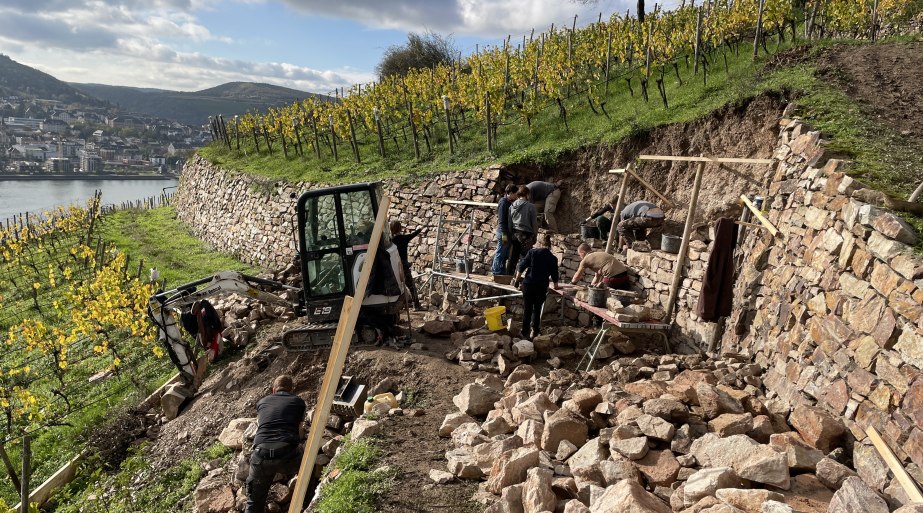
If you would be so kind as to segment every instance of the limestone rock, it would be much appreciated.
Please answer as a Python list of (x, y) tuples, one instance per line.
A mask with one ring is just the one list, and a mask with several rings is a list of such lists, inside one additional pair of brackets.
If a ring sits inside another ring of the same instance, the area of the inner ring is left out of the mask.
[(818, 462), (816, 466), (816, 474), (818, 479), (826, 486), (834, 491), (838, 490), (846, 478), (857, 476), (856, 472), (842, 464), (830, 458), (825, 457)]
[[(543, 391), (530, 397), (521, 403), (513, 407), (511, 411), (514, 424), (519, 425), (529, 419), (539, 422), (544, 422), (544, 417), (546, 412), (554, 412), (558, 410), (558, 407)], [(511, 375), (515, 375), (516, 371)]]
[(556, 453), (556, 459), (560, 461), (564, 461), (579, 450), (577, 446), (567, 440), (562, 440), (559, 444), (558, 449)]
[(590, 506), (590, 513), (672, 513), (670, 507), (661, 499), (643, 489), (639, 483), (627, 479), (606, 488), (605, 493)]
[(614, 438), (610, 440), (610, 450), (617, 452), (630, 460), (637, 460), (643, 458), (647, 453), (649, 448), (648, 443), (648, 438), (645, 436), (619, 440)]
[(528, 358), (535, 355), (535, 348), (532, 342), (525, 340), (517, 340), (512, 346), (513, 354), (517, 357), (521, 359)]
[(669, 422), (659, 417), (654, 417), (647, 414), (643, 414), (636, 419), (636, 423), (643, 434), (654, 439), (669, 442), (672, 440), (675, 433), (675, 427)]
[(826, 453), (835, 448), (841, 441), (846, 429), (842, 421), (821, 408), (816, 406), (798, 405), (794, 409), (789, 417), (789, 422), (808, 444)]
[(794, 513), (792, 507), (782, 502), (777, 501), (773, 500), (770, 500), (763, 503), (759, 509), (759, 513)]
[(512, 370), (505, 383), (505, 387), (510, 387), (514, 384), (520, 381), (531, 379), (535, 374), (534, 368), (530, 365), (522, 364)]
[(431, 469), (429, 473), (429, 478), (437, 484), (446, 484), (454, 480), (454, 475), (448, 472), (435, 469)]
[(228, 476), (219, 470), (211, 473), (199, 482), (194, 492), (195, 509), (196, 513), (224, 513), (229, 512), (234, 509), (236, 503)]
[(640, 478), (640, 474), (635, 466), (628, 460), (617, 455), (613, 455), (612, 459), (603, 461), (599, 463), (599, 469), (604, 482), (607, 486), (611, 486), (623, 480), (632, 480), (637, 482)]
[(424, 322), (421, 329), (428, 334), (435, 336), (447, 336), (454, 331), (454, 322), (447, 320), (434, 319)]
[(698, 383), (695, 387), (695, 392), (699, 405), (703, 408), (706, 419), (712, 419), (723, 413), (745, 413), (745, 408), (741, 402), (720, 388), (703, 383)]
[(597, 405), (601, 403), (603, 399), (601, 395), (597, 390), (590, 388), (576, 390), (570, 400), (577, 408), (576, 412), (582, 415), (587, 416)]
[(643, 406), (644, 413), (670, 421), (684, 421), (688, 416), (689, 412), (687, 407), (681, 402), (675, 399), (665, 398), (657, 398), (646, 401)]
[(250, 426), (252, 424), (256, 422), (256, 418), (251, 418), (240, 418), (232, 420), (226, 428), (221, 433), (217, 440), (230, 449), (237, 450), (241, 450), (243, 446), (243, 436)]
[(523, 485), (519, 484), (504, 488), (502, 492), (499, 500), (486, 509), (484, 513), (523, 513), (522, 498), (522, 493)]
[(180, 408), (185, 401), (192, 396), (191, 391), (178, 382), (167, 387), (161, 398), (161, 407), (165, 416), (168, 421), (176, 418), (179, 414)]
[(457, 395), (453, 397), (453, 403), (458, 407), (460, 411), (470, 416), (479, 416), (486, 415), (493, 407), (494, 402), (500, 399), (500, 394), (494, 389), (478, 383), (471, 383), (464, 386), (461, 392)]
[(790, 486), (790, 478), (786, 456), (776, 451), (767, 445), (759, 444), (745, 435), (736, 435), (726, 438), (719, 438), (711, 432), (692, 442), (691, 452), (701, 466), (724, 466), (733, 468), (738, 475), (742, 478), (786, 489)]
[[(595, 465), (609, 457), (608, 451), (600, 442), (599, 437), (586, 442), (582, 447), (567, 460), (568, 465), (571, 471), (576, 471), (583, 468)], [(568, 442), (563, 439), (561, 443)]]
[(686, 507), (691, 506), (704, 497), (709, 496), (714, 496), (718, 489), (733, 487), (740, 485), (740, 479), (731, 467), (716, 467), (701, 469), (688, 478), (684, 486), (683, 502)]
[(869, 486), (878, 491), (884, 490), (888, 483), (889, 468), (873, 446), (869, 445), (865, 445), (860, 442), (855, 442), (853, 452), (853, 464), (859, 477)]
[(646, 478), (649, 483), (657, 485), (669, 486), (674, 482), (681, 467), (679, 463), (670, 450), (664, 450), (660, 451), (650, 451), (642, 458), (633, 463)]
[(783, 497), (781, 494), (761, 489), (744, 489), (726, 488), (717, 490), (716, 496), (719, 500), (728, 505), (734, 507), (747, 513), (759, 513), (763, 503), (770, 500), (778, 501), (782, 501)]
[(474, 418), (462, 412), (448, 413), (439, 429), (438, 433), (440, 437), (449, 437), (456, 428), (463, 424), (468, 423), (477, 422)]
[(477, 479), (483, 476), (484, 472), (478, 464), (477, 458), (470, 449), (454, 449), (446, 452), (447, 466), (447, 470), (456, 476), (463, 479)]
[(709, 427), (719, 436), (725, 437), (737, 434), (747, 434), (753, 427), (753, 416), (749, 413), (736, 414), (730, 413), (726, 413), (718, 416), (708, 422)]
[(504, 453), (494, 462), (486, 488), (490, 493), (499, 494), (506, 487), (523, 482), (527, 476), (527, 471), (531, 468), (539, 465), (539, 452), (536, 448), (522, 447)]
[(571, 499), (564, 505), (563, 513), (590, 513), (590, 509), (580, 501), (576, 499)]
[(586, 443), (589, 429), (584, 419), (577, 414), (566, 409), (561, 408), (547, 418), (542, 437), (541, 444), (541, 448), (552, 453), (557, 452), (558, 444), (563, 440), (567, 440), (579, 447)]
[(527, 478), (524, 484), (522, 494), (522, 503), (524, 513), (539, 513), (549, 511), (554, 511), (558, 499), (552, 490), (552, 485), (553, 475), (551, 471), (543, 468), (533, 468), (528, 471)]
[(360, 418), (355, 420), (353, 423), (351, 434), (350, 433), (351, 439), (355, 441), (367, 436), (372, 436), (376, 434), (380, 431), (380, 427), (379, 422), (372, 420), (364, 419)]
[(889, 509), (885, 501), (858, 477), (849, 477), (843, 481), (842, 485), (839, 490), (835, 493), (827, 509), (827, 513), (888, 513)]

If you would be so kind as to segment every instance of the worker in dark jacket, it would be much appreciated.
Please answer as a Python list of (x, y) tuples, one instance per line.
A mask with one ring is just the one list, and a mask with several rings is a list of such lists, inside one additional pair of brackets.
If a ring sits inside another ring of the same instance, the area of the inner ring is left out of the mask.
[(521, 259), (535, 243), (538, 231), (537, 212), (531, 200), (529, 189), (525, 186), (521, 186), (517, 193), (518, 197), (511, 207), (511, 219), (513, 230), (513, 235), (510, 258), (507, 266), (508, 274), (514, 274), (516, 267)]
[(497, 241), (496, 249), (491, 269), (492, 274), (497, 275), (501, 275), (506, 274), (506, 269), (513, 237), (513, 228), (510, 211), (512, 203), (516, 200), (518, 188), (513, 184), (508, 184), (505, 189), (505, 194), (500, 199), (498, 203), (498, 226), (496, 231)]
[(422, 309), (413, 277), (408, 255), (408, 249), (410, 241), (421, 234), (424, 228), (420, 227), (409, 233), (403, 234), (403, 226), (400, 221), (396, 220), (390, 223), (390, 228), (392, 235), (392, 241), (395, 245), (399, 254), (405, 277), (405, 283), (410, 292), (413, 303), (416, 310)]
[(584, 222), (594, 224), (598, 227), (600, 235), (600, 239), (606, 239), (612, 227), (614, 215), (608, 218), (605, 214), (610, 213), (614, 213), (618, 204), (619, 196), (616, 194), (603, 206), (594, 212), (584, 220)]
[[(558, 260), (550, 250), (551, 246), (550, 236), (546, 233), (543, 237), (541, 245), (530, 249), (519, 263), (515, 277), (517, 285), (522, 279), (524, 309), (522, 328), (522, 336), (529, 340), (540, 334), (540, 326), (542, 309), (548, 293), (549, 284), (553, 282), (554, 287), (558, 288), (559, 276)], [(524, 280), (522, 278), (522, 272), (526, 272)]]
[(272, 394), (263, 398), (257, 403), (257, 421), (258, 427), (253, 441), (254, 449), (250, 459), (249, 474), (246, 481), (247, 503), (245, 513), (263, 513), (270, 488), (277, 473), (290, 476), (298, 472), (302, 457), (302, 450), (298, 449), (303, 433), (303, 422), (306, 411), (306, 402), (292, 393), (294, 388), (292, 378), (286, 375), (282, 375), (273, 380)]
[(620, 247), (630, 246), (635, 240), (645, 240), (647, 236), (647, 230), (651, 228), (662, 226), (664, 224), (665, 216), (663, 210), (655, 204), (645, 201), (636, 201), (626, 206), (622, 211), (620, 215), (620, 221), (617, 226), (617, 230), (620, 237)]

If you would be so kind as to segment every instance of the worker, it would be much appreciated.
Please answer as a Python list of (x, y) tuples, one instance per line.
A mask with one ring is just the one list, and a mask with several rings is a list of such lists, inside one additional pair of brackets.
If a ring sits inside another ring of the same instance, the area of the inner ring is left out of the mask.
[[(407, 291), (406, 280), (397, 245), (383, 234), (373, 265), (357, 322), (359, 326), (373, 328), (377, 334), (377, 344), (392, 343), (402, 336), (398, 327), (399, 315), (403, 308), (405, 295)], [(358, 283), (367, 253), (362, 253), (356, 259), (353, 268), (354, 289), (358, 287)]]
[(662, 226), (665, 218), (663, 210), (655, 204), (645, 201), (636, 201), (626, 206), (622, 211), (620, 215), (620, 221), (617, 226), (617, 230), (620, 237), (619, 246), (624, 248), (631, 245), (634, 241), (647, 239), (647, 229)]
[(403, 224), (398, 220), (390, 222), (390, 227), (392, 235), (392, 241), (397, 248), (400, 258), (404, 273), (405, 283), (410, 293), (414, 308), (418, 311), (422, 309), (413, 277), (408, 255), (408, 247), (411, 240), (421, 234), (424, 228), (420, 227), (410, 233), (404, 234)]
[[(546, 299), (550, 282), (554, 288), (558, 288), (559, 274), (558, 259), (551, 251), (551, 240), (550, 235), (546, 233), (542, 238), (542, 242), (540, 246), (530, 249), (519, 263), (514, 279), (517, 286), (522, 283), (524, 310), (522, 326), (522, 337), (529, 340), (540, 334), (540, 326), (542, 310)], [(521, 274), (526, 271), (524, 281)]]
[(555, 216), (555, 212), (562, 193), (561, 189), (562, 181), (553, 182), (539, 181), (534, 181), (526, 185), (530, 192), (531, 201), (535, 204), (537, 210), (543, 211), (545, 222), (549, 230), (555, 232), (559, 231)]
[(277, 473), (290, 476), (298, 472), (303, 452), (299, 445), (304, 433), (303, 422), (307, 408), (304, 400), (293, 394), (294, 388), (292, 378), (287, 375), (280, 375), (273, 381), (272, 394), (261, 399), (257, 404), (257, 429), (253, 442), (254, 449), (250, 457), (249, 473), (246, 481), (247, 503), (245, 513), (263, 513), (270, 488)]
[(513, 238), (511, 244), (511, 252), (507, 267), (507, 274), (513, 275), (519, 261), (535, 243), (537, 234), (537, 212), (535, 206), (531, 203), (530, 190), (525, 186), (520, 186), (516, 200), (511, 207), (511, 221), (513, 229)]
[(578, 268), (571, 281), (572, 284), (577, 284), (588, 269), (596, 273), (591, 283), (593, 287), (603, 284), (613, 289), (627, 290), (629, 286), (627, 267), (614, 256), (603, 251), (591, 252), (590, 244), (582, 243), (578, 248), (578, 254), (581, 260)]
[(497, 244), (495, 253), (492, 264), (491, 271), (494, 276), (506, 274), (507, 262), (509, 258), (511, 244), (513, 239), (513, 229), (510, 212), (512, 203), (516, 200), (518, 188), (515, 184), (508, 184), (504, 190), (504, 194), (498, 202), (498, 224), (496, 232), (497, 238)]
[(612, 218), (604, 215), (608, 213), (614, 213), (618, 205), (619, 196), (616, 194), (602, 207), (597, 210), (584, 220), (585, 223), (594, 223), (598, 227), (601, 239), (606, 239), (611, 229), (613, 222)]

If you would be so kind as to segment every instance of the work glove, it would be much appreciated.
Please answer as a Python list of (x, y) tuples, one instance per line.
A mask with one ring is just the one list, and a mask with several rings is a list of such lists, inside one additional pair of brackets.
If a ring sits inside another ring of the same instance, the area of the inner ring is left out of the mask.
[(508, 244), (509, 240), (508, 236), (504, 234), (505, 235), (501, 235), (501, 242), (504, 244)]

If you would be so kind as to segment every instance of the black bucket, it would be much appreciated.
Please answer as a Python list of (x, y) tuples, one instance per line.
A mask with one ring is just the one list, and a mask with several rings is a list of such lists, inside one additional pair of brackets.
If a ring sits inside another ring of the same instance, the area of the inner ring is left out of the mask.
[(580, 227), (581, 238), (586, 239), (600, 239), (600, 231), (598, 227), (594, 225), (590, 224), (581, 224)]
[(661, 238), (661, 250), (665, 252), (674, 254), (678, 254), (681, 246), (682, 241), (682, 237), (671, 235), (663, 234)]
[(591, 306), (605, 308), (608, 297), (608, 287), (589, 287), (587, 290), (587, 301)]
[(469, 273), (473, 270), (474, 259), (467, 259), (467, 261), (463, 258), (455, 258), (456, 267), (456, 271), (462, 273)]

